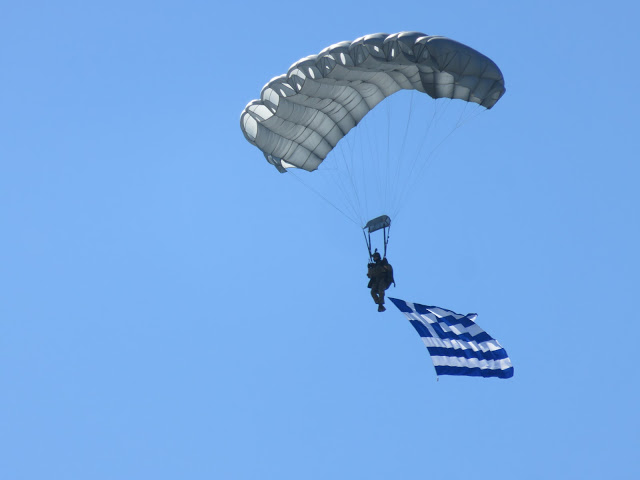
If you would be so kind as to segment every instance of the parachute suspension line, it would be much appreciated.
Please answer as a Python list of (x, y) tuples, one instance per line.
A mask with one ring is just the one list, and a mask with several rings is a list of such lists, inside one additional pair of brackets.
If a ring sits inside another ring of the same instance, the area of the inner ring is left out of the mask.
[[(332, 170), (334, 171), (333, 181), (331, 186), (338, 189), (342, 197), (345, 206), (350, 208), (351, 212), (360, 223), (362, 222), (360, 202), (357, 189), (353, 187), (353, 165), (349, 162), (348, 158), (352, 158), (354, 147), (349, 136), (347, 136), (338, 144), (332, 159), (333, 163), (337, 163)], [(350, 152), (345, 154), (345, 150), (349, 150)], [(324, 163), (331, 165), (328, 161)]]
[[(365, 184), (371, 187), (365, 190), (369, 190), (373, 195), (372, 203), (379, 204), (384, 201), (385, 190), (384, 187), (384, 177), (382, 168), (385, 164), (383, 158), (384, 152), (381, 151), (378, 131), (380, 131), (376, 126), (376, 121), (383, 111), (382, 109), (378, 110), (374, 109), (367, 114), (369, 122), (365, 120), (363, 123), (366, 134), (366, 147), (368, 147), (368, 155), (366, 166), (363, 161), (363, 176)], [(366, 216), (369, 218), (374, 212), (368, 211)]]
[(412, 117), (415, 97), (414, 96), (414, 92), (413, 89), (410, 93), (409, 99), (408, 114), (406, 120), (404, 132), (398, 155), (395, 161), (395, 174), (393, 179), (391, 188), (392, 196), (388, 211), (395, 205), (401, 193), (400, 191), (402, 177), (400, 173), (404, 170), (405, 156), (405, 152), (410, 129), (413, 121)]
[[(367, 173), (367, 166), (368, 157), (366, 156), (365, 147), (369, 142), (359, 142), (359, 154), (360, 164), (358, 173), (360, 182), (357, 182), (358, 178), (356, 178), (356, 182), (361, 184), (364, 207), (363, 211), (365, 215), (365, 217), (368, 216), (369, 206), (368, 189), (366, 186), (368, 182)], [(369, 133), (365, 122), (360, 124), (364, 127), (365, 133)], [(356, 166), (354, 165), (354, 171)]]
[[(432, 113), (429, 118), (425, 123), (424, 131), (420, 136), (421, 140), (416, 151), (409, 163), (406, 189), (398, 194), (398, 200), (391, 211), (392, 215), (397, 219), (407, 197), (419, 180), (419, 176), (414, 177), (414, 172), (419, 163), (423, 162), (426, 164), (429, 160), (429, 153), (425, 156), (422, 152), (430, 137), (432, 128), (436, 125), (438, 117), (437, 101), (434, 103), (428, 103), (428, 106), (432, 108)], [(415, 181), (410, 180), (415, 178)]]
[[(368, 217), (385, 212), (389, 194), (388, 181), (389, 157), (391, 149), (390, 143), (391, 137), (389, 127), (391, 112), (389, 108), (388, 99), (383, 100), (386, 104), (377, 111), (372, 111), (377, 115), (371, 119), (372, 134), (369, 140), (369, 144), (371, 149), (374, 153), (376, 160), (375, 166), (371, 171), (371, 182), (375, 187), (375, 199), (376, 211), (370, 211)], [(385, 122), (386, 124), (386, 136), (385, 133)]]
[[(366, 148), (366, 156), (363, 156), (361, 168), (362, 178), (365, 192), (370, 192), (373, 196), (370, 200), (375, 204), (376, 199), (380, 199), (382, 194), (384, 193), (381, 187), (381, 175), (378, 175), (380, 167), (380, 150), (375, 148), (374, 135), (368, 121), (362, 121), (362, 126), (365, 139), (364, 138), (363, 148)], [(371, 216), (369, 200), (367, 201), (366, 218)], [(375, 120), (374, 116), (375, 112), (369, 112), (370, 120)]]
[[(427, 155), (424, 163), (420, 167), (416, 175), (411, 177), (411, 186), (404, 195), (403, 200), (394, 215), (397, 218), (404, 205), (408, 192), (412, 191), (415, 186), (420, 180), (424, 172), (435, 156), (436, 151), (445, 143), (447, 139), (453, 135), (457, 130), (473, 119), (486, 112), (487, 110), (478, 105), (473, 109), (474, 111), (465, 118), (464, 118), (468, 109), (468, 102), (464, 107), (463, 111), (460, 115), (453, 129), (436, 144)], [(445, 110), (447, 109), (452, 99), (446, 105)], [(443, 117), (443, 112), (441, 112), (439, 117)], [(434, 118), (436, 118), (436, 113), (434, 113)]]
[[(356, 148), (356, 142), (352, 140), (351, 136), (348, 135), (343, 138), (347, 140), (347, 146), (349, 147), (350, 151), (348, 156), (341, 150), (343, 162), (346, 170), (348, 179), (351, 186), (350, 190), (352, 191), (354, 200), (352, 206), (353, 209), (356, 213), (356, 215), (360, 221), (360, 227), (364, 221), (362, 216), (363, 208), (362, 200), (358, 190), (354, 161)], [(345, 190), (349, 190), (348, 189), (345, 184)], [(348, 160), (349, 157), (352, 160)]]
[(406, 117), (405, 127), (399, 152), (393, 163), (395, 164), (395, 172), (390, 188), (391, 198), (389, 204), (385, 205), (385, 211), (391, 212), (392, 216), (395, 218), (394, 210), (398, 208), (398, 202), (403, 196), (403, 189), (407, 187), (406, 183), (412, 178), (406, 176), (406, 163), (412, 163), (406, 150), (408, 137), (411, 130), (411, 126), (415, 123), (414, 118), (414, 108), (416, 105), (415, 91), (411, 90), (409, 96), (408, 114)]
[(317, 172), (316, 176), (321, 179), (325, 180), (326, 186), (329, 191), (330, 185), (336, 188), (339, 194), (335, 200), (341, 200), (345, 209), (350, 210), (351, 219), (358, 218), (358, 214), (355, 202), (349, 194), (349, 190), (345, 188), (342, 170), (333, 166), (328, 166)]
[[(414, 188), (420, 181), (424, 172), (431, 162), (434, 157), (436, 152), (445, 142), (461, 125), (457, 121), (455, 126), (424, 156), (424, 162), (415, 161), (414, 167), (419, 167), (414, 177), (412, 167), (412, 174), (410, 177), (410, 185), (406, 192), (403, 192), (402, 200), (395, 211), (396, 219), (404, 205), (408, 195), (412, 192)], [(436, 125), (444, 116), (450, 105), (453, 100), (448, 100), (443, 108), (439, 108), (437, 102), (434, 109), (434, 113), (432, 119), (432, 125)], [(420, 146), (420, 152), (426, 144), (426, 136)]]
[(413, 172), (418, 163), (418, 161), (427, 142), (430, 137), (431, 131), (436, 123), (437, 115), (437, 110), (436, 105), (431, 105), (433, 108), (433, 112), (430, 117), (430, 119), (426, 123), (426, 127), (423, 135), (421, 135), (421, 141), (419, 145), (418, 149), (411, 165), (410, 175), (414, 173)]
[[(384, 206), (386, 202), (386, 198), (388, 190), (387, 187), (387, 178), (386, 171), (388, 167), (388, 162), (387, 151), (385, 151), (384, 139), (384, 130), (378, 130), (372, 141), (372, 145), (376, 151), (377, 161), (375, 178), (376, 180), (378, 191), (378, 197)], [(380, 107), (378, 114), (382, 121), (385, 117), (383, 115), (387, 115), (386, 108)], [(389, 137), (387, 128), (387, 142)], [(386, 148), (388, 151), (388, 146)]]
[[(456, 128), (460, 128), (467, 123), (481, 114), (487, 111), (484, 107), (481, 107), (477, 104), (468, 102), (464, 102), (464, 107), (457, 120), (456, 124)], [(469, 114), (469, 110), (472, 110)]]
[[(340, 148), (338, 150), (339, 154), (336, 160), (339, 164), (340, 160), (344, 166), (344, 170), (336, 169), (336, 180), (335, 184), (340, 191), (346, 204), (351, 208), (352, 212), (359, 221), (360, 219), (358, 213), (358, 206), (357, 191), (348, 188), (348, 184), (345, 181), (344, 175), (341, 175), (340, 172), (344, 171), (348, 177), (349, 173), (349, 165), (343, 150), (344, 149)], [(347, 147), (349, 145), (347, 139)]]
[(393, 181), (395, 169), (393, 164), (395, 160), (394, 153), (397, 148), (393, 129), (394, 127), (396, 110), (393, 105), (394, 101), (398, 100), (392, 95), (385, 100), (387, 113), (387, 148), (385, 162), (384, 185), (383, 205), (386, 213), (393, 194)]
[(304, 186), (316, 194), (340, 213), (351, 222), (359, 226), (360, 226), (358, 222), (337, 206), (327, 198), (312, 187), (306, 183), (301, 179), (293, 172), (289, 169), (288, 173), (291, 173), (292, 178), (296, 179), (299, 182)]
[[(390, 156), (392, 138), (387, 129), (386, 139), (379, 121), (384, 119), (385, 107), (369, 112), (361, 121), (353, 131), (340, 140), (335, 149), (339, 152), (341, 183), (344, 198), (349, 200), (353, 210), (359, 218), (363, 225), (371, 216), (387, 210), (384, 197), (389, 194), (390, 188), (385, 188), (390, 176), (383, 174), (390, 162), (385, 159), (385, 147)], [(387, 140), (387, 147), (382, 146), (385, 139)], [(391, 114), (387, 107), (387, 116)]]
[(393, 164), (395, 160), (392, 153), (396, 149), (395, 141), (392, 146), (392, 140), (396, 140), (393, 134), (394, 119), (393, 114), (396, 110), (391, 106), (395, 99), (392, 95), (386, 99), (387, 119), (387, 151), (385, 160), (384, 185), (384, 198), (383, 203), (385, 211), (387, 211), (393, 194), (393, 184), (392, 180), (394, 175), (395, 169)]

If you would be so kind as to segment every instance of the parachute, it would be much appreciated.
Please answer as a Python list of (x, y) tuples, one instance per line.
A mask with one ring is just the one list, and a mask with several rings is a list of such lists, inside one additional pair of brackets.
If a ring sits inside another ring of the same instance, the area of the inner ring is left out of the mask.
[(498, 67), (492, 60), (469, 47), (445, 37), (427, 35), (417, 32), (402, 32), (391, 35), (381, 33), (365, 36), (350, 42), (337, 43), (314, 55), (302, 59), (292, 65), (287, 73), (271, 80), (262, 90), (260, 98), (249, 103), (241, 114), (241, 128), (247, 140), (262, 150), (268, 161), (281, 171), (294, 167), (309, 171), (315, 170), (344, 136), (361, 121), (364, 116), (385, 98), (403, 89), (423, 92), (434, 98), (448, 98), (477, 103), (490, 110), (505, 92), (504, 79)]
[[(505, 92), (504, 78), (500, 70), (492, 60), (468, 46), (442, 36), (431, 36), (417, 32), (401, 32), (393, 34), (378, 33), (329, 46), (317, 54), (306, 57), (294, 63), (287, 73), (274, 78), (263, 87), (259, 98), (250, 102), (241, 113), (240, 125), (246, 139), (261, 150), (269, 163), (281, 172), (307, 171), (313, 177), (324, 170), (330, 177), (329, 181), (347, 200), (348, 205), (340, 209), (320, 188), (311, 188), (356, 224), (372, 232), (365, 222), (375, 214), (385, 213), (394, 218), (398, 211), (386, 205), (376, 206), (376, 212), (364, 212), (371, 197), (388, 197), (387, 192), (366, 194), (359, 191), (362, 185), (369, 189), (375, 184), (398, 192), (402, 199), (412, 190), (394, 180), (402, 175), (411, 182), (422, 170), (411, 163), (403, 164), (400, 159), (407, 156), (403, 146), (388, 154), (386, 159), (379, 160), (381, 147), (372, 147), (371, 140), (364, 140), (364, 147), (357, 148), (351, 145), (346, 153), (332, 155), (325, 168), (324, 161), (344, 137), (348, 144), (351, 135), (346, 135), (357, 125), (382, 101), (398, 92), (409, 91), (432, 102), (441, 99), (481, 106), (483, 111), (492, 108)], [(414, 120), (409, 113), (406, 124), (421, 124), (421, 120)], [(356, 154), (360, 155), (360, 164), (351, 163)], [(307, 175), (301, 175), (299, 180), (304, 183)], [(388, 231), (385, 227), (385, 251)], [(383, 136), (374, 132), (372, 139)], [(362, 180), (355, 178), (357, 174), (363, 175)], [(421, 132), (414, 137), (427, 136)], [(382, 173), (372, 174), (378, 168)], [(419, 152), (415, 156), (426, 157)]]

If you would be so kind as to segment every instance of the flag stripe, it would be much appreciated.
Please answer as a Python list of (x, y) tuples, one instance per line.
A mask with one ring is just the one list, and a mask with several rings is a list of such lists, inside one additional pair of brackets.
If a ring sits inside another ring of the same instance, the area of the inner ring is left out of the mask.
[(505, 350), (501, 349), (496, 351), (489, 351), (485, 352), (468, 349), (461, 349), (438, 347), (426, 347), (432, 356), (451, 356), (469, 358), (474, 358), (482, 360), (494, 360), (507, 358), (508, 356)]
[(438, 375), (478, 376), (485, 377), (510, 378), (514, 376), (514, 369), (513, 367), (503, 370), (489, 370), (478, 368), (466, 368), (447, 366), (439, 366), (435, 368)]
[(458, 357), (442, 356), (432, 356), (432, 360), (435, 366), (451, 366), (473, 368), (498, 369), (505, 369), (511, 367), (510, 361), (508, 358), (499, 360), (479, 360), (474, 358), (470, 359)]

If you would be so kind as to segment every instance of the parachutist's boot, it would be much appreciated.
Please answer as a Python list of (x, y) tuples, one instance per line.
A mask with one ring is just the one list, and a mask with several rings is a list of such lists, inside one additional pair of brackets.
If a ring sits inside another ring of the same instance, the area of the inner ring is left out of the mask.
[(378, 308), (378, 312), (384, 312), (386, 309), (383, 304), (379, 304)]

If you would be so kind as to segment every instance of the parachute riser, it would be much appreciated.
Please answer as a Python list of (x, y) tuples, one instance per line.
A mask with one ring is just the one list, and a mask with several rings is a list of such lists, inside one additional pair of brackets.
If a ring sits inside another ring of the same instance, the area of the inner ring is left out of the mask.
[[(373, 253), (371, 249), (372, 245), (371, 238), (371, 232), (366, 230), (366, 226), (364, 230), (363, 228), (363, 233), (367, 247), (369, 255), (370, 261), (373, 261)], [(383, 228), (383, 244), (384, 242), (383, 258), (386, 258), (389, 239), (390, 228), (390, 224)]]
[(387, 248), (389, 239), (390, 225), (389, 226), (384, 228), (383, 230), (384, 246), (384, 256), (386, 259), (387, 252)]
[(370, 233), (365, 232), (363, 228), (363, 233), (367, 247), (369, 256), (370, 263), (373, 262), (373, 254), (371, 250), (371, 242)]

